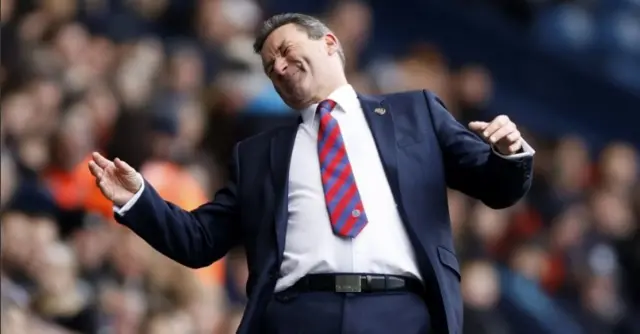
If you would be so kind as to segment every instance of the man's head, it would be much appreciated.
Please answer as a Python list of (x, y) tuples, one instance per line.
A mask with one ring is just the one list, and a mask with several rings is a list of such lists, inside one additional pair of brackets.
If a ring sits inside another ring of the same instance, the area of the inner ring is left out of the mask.
[(337, 38), (326, 25), (316, 18), (307, 15), (294, 13), (274, 15), (265, 21), (255, 40), (254, 47), (255, 52), (261, 55), (265, 72), (272, 82), (277, 91), (286, 104), (295, 109), (300, 109), (324, 99), (335, 89), (346, 82), (344, 71), (344, 54)]

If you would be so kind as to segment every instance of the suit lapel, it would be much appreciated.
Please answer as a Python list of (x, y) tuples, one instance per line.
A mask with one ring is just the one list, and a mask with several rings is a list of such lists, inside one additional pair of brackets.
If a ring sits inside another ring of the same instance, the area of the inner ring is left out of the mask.
[(272, 137), (270, 145), (270, 166), (273, 185), (274, 189), (275, 209), (274, 220), (277, 249), (278, 265), (282, 260), (282, 256), (284, 249), (286, 229), (288, 218), (288, 178), (292, 153), (298, 126), (301, 119), (299, 118), (298, 123), (284, 128)]
[(358, 96), (366, 119), (371, 131), (381, 159), (382, 164), (396, 203), (401, 203), (400, 196), (398, 176), (397, 155), (397, 146), (394, 125), (393, 115), (388, 104), (377, 98), (359, 94)]

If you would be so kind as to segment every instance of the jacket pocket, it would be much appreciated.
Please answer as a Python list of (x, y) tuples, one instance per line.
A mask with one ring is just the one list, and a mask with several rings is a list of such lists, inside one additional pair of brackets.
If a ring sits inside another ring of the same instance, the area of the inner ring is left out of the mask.
[(456, 256), (453, 252), (442, 246), (438, 246), (437, 251), (439, 260), (442, 265), (450, 269), (457, 276), (459, 280), (461, 279), (460, 268), (459, 263)]

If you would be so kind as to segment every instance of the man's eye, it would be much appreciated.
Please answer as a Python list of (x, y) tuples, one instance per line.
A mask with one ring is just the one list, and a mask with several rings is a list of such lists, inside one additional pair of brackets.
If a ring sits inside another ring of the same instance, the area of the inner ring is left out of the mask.
[(272, 65), (267, 65), (269, 66), (265, 67), (265, 73), (270, 74), (272, 71), (273, 73), (274, 66)]

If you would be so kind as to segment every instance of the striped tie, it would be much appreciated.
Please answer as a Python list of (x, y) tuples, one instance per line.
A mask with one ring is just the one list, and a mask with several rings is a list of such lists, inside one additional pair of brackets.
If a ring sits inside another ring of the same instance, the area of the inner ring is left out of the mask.
[(339, 236), (353, 238), (357, 236), (367, 223), (367, 220), (346, 150), (338, 122), (332, 117), (331, 112), (336, 104), (333, 100), (323, 100), (316, 109), (320, 116), (320, 123), (318, 137), (318, 150), (322, 181), (329, 215), (334, 233)]

